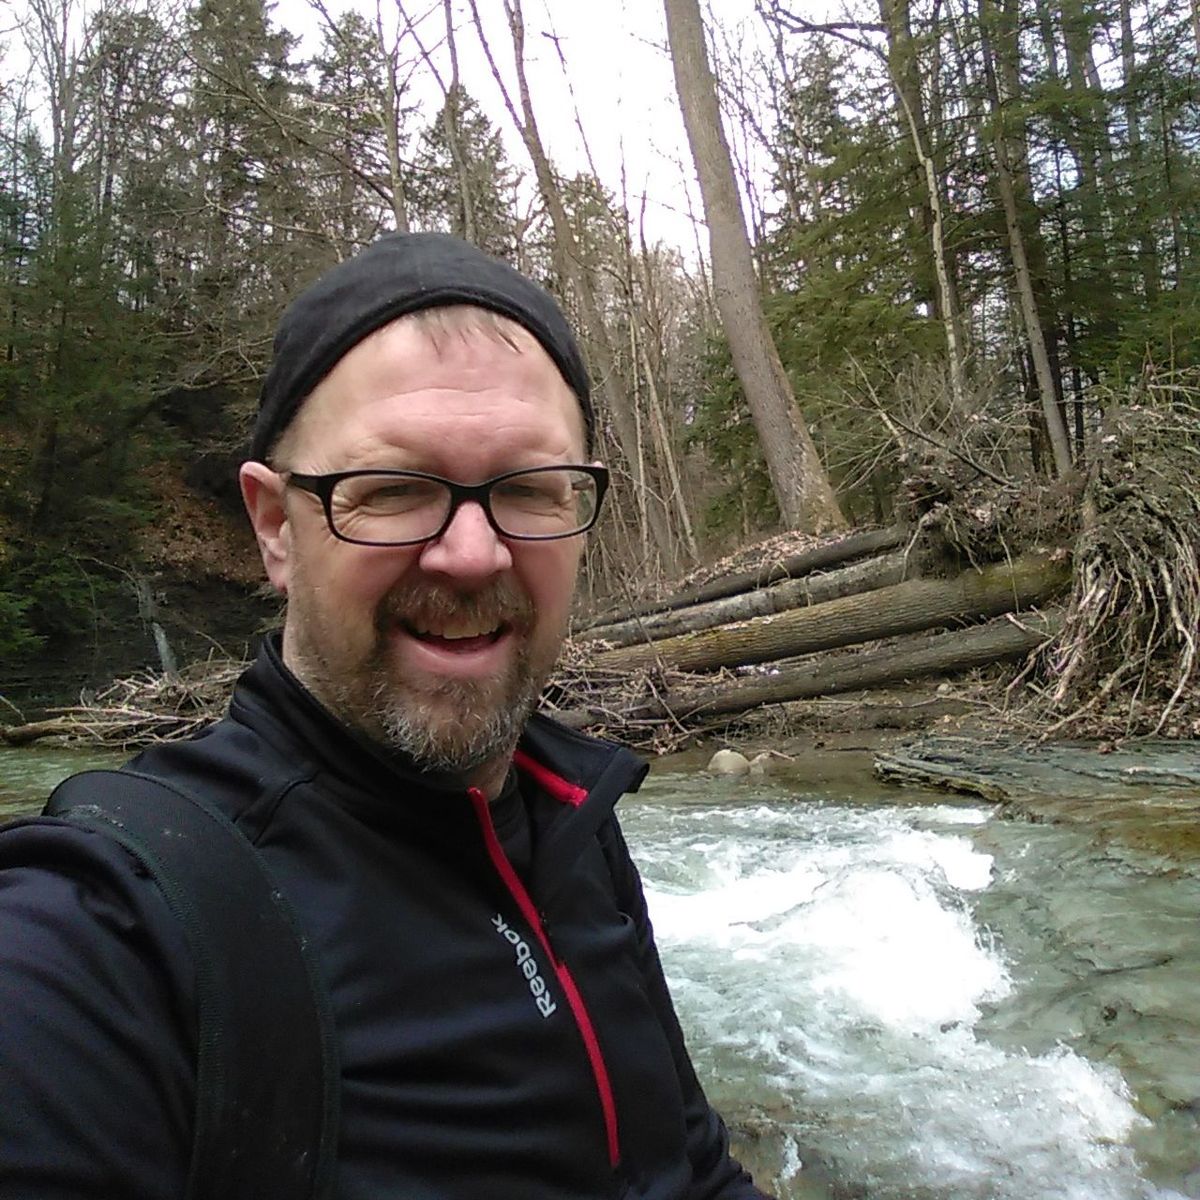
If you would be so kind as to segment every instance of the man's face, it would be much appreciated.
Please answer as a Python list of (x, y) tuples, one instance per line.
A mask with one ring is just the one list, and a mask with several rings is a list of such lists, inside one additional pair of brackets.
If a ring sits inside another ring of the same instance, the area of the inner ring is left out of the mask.
[[(283, 659), (334, 715), (379, 741), (412, 755), (421, 765), (471, 776), (506, 759), (557, 657), (564, 638), (583, 537), (543, 542), (510, 541), (495, 534), (479, 504), (465, 502), (441, 537), (416, 546), (368, 548), (334, 539), (316, 496), (289, 487), (261, 464), (245, 464), (242, 484), (272, 581), (288, 598)], [(364, 468), (411, 469), (471, 484), (517, 468), (581, 462), (584, 426), (577, 402), (541, 345), (521, 330), (517, 350), (482, 333), (448, 337), (439, 351), (411, 322), (385, 326), (349, 351), (306, 401), (281, 444), (278, 467), (313, 474)]]

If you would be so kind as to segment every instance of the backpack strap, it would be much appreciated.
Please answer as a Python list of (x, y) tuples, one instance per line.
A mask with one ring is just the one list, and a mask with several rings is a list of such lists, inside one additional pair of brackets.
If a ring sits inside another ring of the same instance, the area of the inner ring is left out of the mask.
[(44, 812), (115, 839), (149, 871), (183, 929), (195, 964), (197, 1004), (197, 1073), (194, 1139), (185, 1200), (325, 1200), (332, 1195), (336, 1164), (340, 1086), (331, 1003), (319, 968), (293, 911), (271, 877), (261, 855), (232, 821), (206, 802), (171, 783), (133, 771), (86, 771), (58, 785)]

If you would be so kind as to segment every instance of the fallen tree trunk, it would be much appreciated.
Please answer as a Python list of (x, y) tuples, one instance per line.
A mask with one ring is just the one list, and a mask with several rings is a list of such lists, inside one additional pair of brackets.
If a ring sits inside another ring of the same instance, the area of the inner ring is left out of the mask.
[(680, 720), (742, 712), (753, 707), (894, 684), (931, 675), (957, 672), (1021, 657), (1037, 648), (1056, 632), (1062, 617), (1027, 613), (1019, 621), (1007, 616), (977, 627), (915, 638), (879, 650), (849, 652), (828, 656), (818, 662), (793, 663), (770, 676), (740, 679), (712, 690), (667, 696), (666, 706)]
[(864, 594), (832, 600), (812, 607), (674, 637), (658, 642), (606, 651), (596, 656), (597, 666), (626, 669), (658, 663), (681, 670), (704, 670), (724, 666), (747, 665), (960, 623), (970, 623), (1033, 605), (1066, 588), (1070, 581), (1070, 565), (1065, 554), (1042, 552), (1028, 554), (1012, 562), (969, 571), (949, 580), (912, 580)]
[(73, 732), (70, 722), (60, 716), (52, 719), (12, 726), (0, 726), (0, 739), (10, 745), (17, 746), (30, 744), (45, 737), (59, 735), (67, 735)]
[(902, 582), (907, 558), (903, 553), (893, 553), (822, 574), (787, 580), (769, 587), (661, 614), (634, 618), (611, 625), (589, 628), (586, 640), (602, 640), (617, 648), (645, 641), (660, 640), (679, 634), (817, 604), (841, 597), (865, 592)]
[(679, 609), (761, 588), (785, 579), (797, 578), (816, 570), (832, 567), (894, 548), (902, 543), (906, 535), (905, 528), (898, 526), (885, 529), (863, 531), (819, 545), (777, 562), (765, 563), (759, 568), (720, 578), (662, 599), (645, 601), (626, 608), (611, 608), (581, 624), (579, 632), (621, 620)]

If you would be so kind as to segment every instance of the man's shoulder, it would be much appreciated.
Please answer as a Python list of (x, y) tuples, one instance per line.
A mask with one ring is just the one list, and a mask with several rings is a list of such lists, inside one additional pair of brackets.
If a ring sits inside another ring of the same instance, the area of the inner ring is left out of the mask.
[(56, 962), (66, 966), (102, 957), (118, 945), (147, 962), (187, 964), (186, 945), (159, 889), (138, 858), (117, 841), (96, 830), (60, 817), (34, 816), (0, 826), (0, 945), (10, 979), (14, 968), (23, 967), (46, 979)]
[(605, 776), (610, 777), (621, 791), (636, 791), (648, 771), (648, 763), (623, 744), (574, 729), (541, 710), (532, 715), (526, 725), (521, 742), (521, 749), (559, 775), (585, 787), (590, 787)]
[(279, 746), (276, 740), (265, 738), (259, 730), (228, 715), (195, 738), (157, 744), (145, 749), (121, 769), (126, 772), (150, 777), (198, 797), (236, 823), (251, 819), (265, 799), (267, 803), (312, 773), (298, 747)]
[(192, 1078), (193, 963), (182, 930), (151, 877), (124, 847), (102, 834), (61, 819), (30, 816), (0, 828), (0, 1045), (4, 1046), (4, 1070), (0, 1072), (0, 1140), (5, 1146), (6, 1195), (99, 1194), (104, 1181), (127, 1180), (127, 1196), (179, 1194), (187, 1158)]

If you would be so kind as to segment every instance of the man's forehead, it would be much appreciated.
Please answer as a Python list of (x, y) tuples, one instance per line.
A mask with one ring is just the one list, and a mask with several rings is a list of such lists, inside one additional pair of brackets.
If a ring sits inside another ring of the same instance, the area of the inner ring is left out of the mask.
[(401, 390), (420, 378), (439, 374), (443, 366), (448, 372), (493, 371), (498, 363), (519, 369), (534, 381), (538, 392), (559, 391), (575, 405), (579, 404), (568, 381), (537, 339), (515, 322), (487, 311), (461, 307), (424, 310), (395, 319), (371, 333), (346, 352), (309, 396), (346, 394), (364, 386), (382, 390), (394, 383)]

